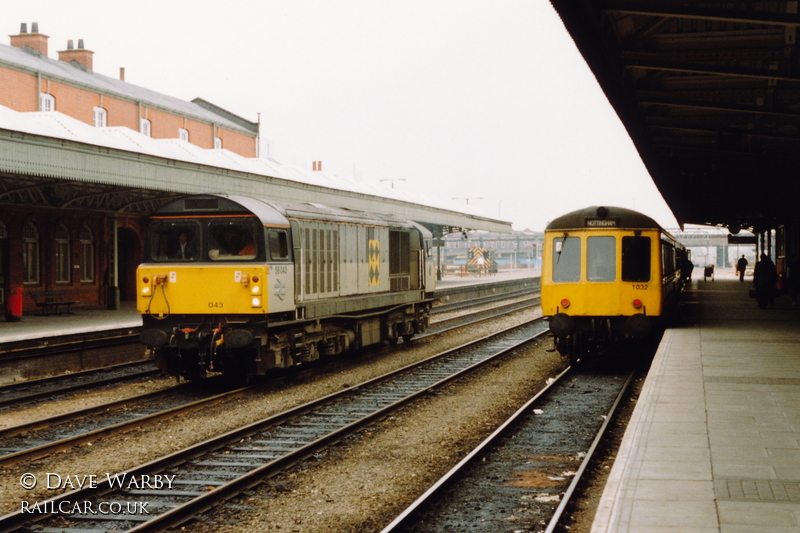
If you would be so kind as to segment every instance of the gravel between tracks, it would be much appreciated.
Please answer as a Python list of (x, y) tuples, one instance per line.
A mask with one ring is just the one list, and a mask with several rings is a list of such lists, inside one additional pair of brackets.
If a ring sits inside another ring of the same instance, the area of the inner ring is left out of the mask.
[[(400, 414), (383, 421), (330, 449), (320, 458), (302, 464), (204, 518), (183, 527), (192, 531), (273, 531), (356, 532), (377, 531), (495, 428), (496, 424), (518, 408), (537, 389), (564, 366), (562, 358), (539, 347), (499, 364), (493, 364), (476, 376), (466, 378), (405, 408)], [(332, 372), (324, 372), (304, 382), (295, 383), (121, 435), (110, 437), (37, 461), (0, 468), (0, 515), (18, 510), (23, 499), (30, 501), (53, 496), (59, 492), (42, 487), (26, 492), (18, 485), (21, 474), (29, 471), (42, 478), (49, 472), (75, 476), (119, 472), (173, 451), (428, 356), (443, 349), (486, 334), (495, 329), (531, 319), (538, 311), (525, 311), (461, 333), (399, 345), (397, 350), (384, 349), (362, 364)]]

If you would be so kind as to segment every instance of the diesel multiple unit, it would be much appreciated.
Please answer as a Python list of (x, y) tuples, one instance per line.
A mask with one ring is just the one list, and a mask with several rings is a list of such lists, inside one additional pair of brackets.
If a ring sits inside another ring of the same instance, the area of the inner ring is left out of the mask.
[(686, 249), (650, 217), (625, 208), (595, 206), (566, 214), (552, 221), (546, 228), (541, 286), (541, 303), (543, 314), (550, 317), (550, 326), (559, 352), (573, 360), (623, 338), (639, 338), (647, 335), (655, 322), (675, 307), (683, 285), (681, 266), (686, 259)]
[(386, 341), (394, 344), (401, 337), (406, 341), (427, 328), (435, 281), (430, 232), (419, 224), (391, 216), (309, 204), (285, 204), (253, 198), (222, 195), (188, 196), (165, 205), (151, 215), (147, 228), (146, 259), (137, 272), (137, 306), (143, 317), (142, 342), (150, 349), (160, 369), (193, 380), (213, 371), (245, 375), (261, 374), (273, 368), (287, 367)]

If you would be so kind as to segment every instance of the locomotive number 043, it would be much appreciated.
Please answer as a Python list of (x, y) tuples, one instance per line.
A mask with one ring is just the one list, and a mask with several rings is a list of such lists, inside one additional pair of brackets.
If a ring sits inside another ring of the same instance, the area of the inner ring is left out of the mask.
[(209, 308), (222, 308), (223, 306), (223, 302), (209, 302), (208, 305)]

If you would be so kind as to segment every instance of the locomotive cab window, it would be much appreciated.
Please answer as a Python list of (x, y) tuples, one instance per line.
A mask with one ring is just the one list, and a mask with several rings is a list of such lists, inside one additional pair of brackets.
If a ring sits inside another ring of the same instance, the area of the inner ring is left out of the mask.
[(158, 262), (185, 261), (196, 261), (200, 254), (200, 227), (195, 221), (181, 220), (153, 220), (148, 229), (150, 247), (149, 251), (151, 260)]
[(254, 217), (252, 218), (241, 218), (225, 220), (215, 220), (208, 223), (207, 245), (209, 258), (213, 261), (232, 261), (251, 260), (256, 258), (263, 242), (263, 228)]
[(645, 282), (650, 281), (651, 259), (651, 240), (649, 237), (635, 236), (627, 236), (622, 238), (622, 280), (626, 282)]
[(598, 236), (587, 238), (587, 280), (593, 282), (613, 282), (616, 278), (616, 239), (612, 236)]
[(578, 237), (564, 237), (554, 237), (554, 251), (552, 261), (552, 278), (554, 283), (567, 283), (580, 281), (581, 277), (581, 239)]
[(269, 229), (268, 236), (269, 234), (269, 240), (270, 256), (273, 261), (285, 261), (289, 260), (289, 249), (287, 232), (285, 230)]

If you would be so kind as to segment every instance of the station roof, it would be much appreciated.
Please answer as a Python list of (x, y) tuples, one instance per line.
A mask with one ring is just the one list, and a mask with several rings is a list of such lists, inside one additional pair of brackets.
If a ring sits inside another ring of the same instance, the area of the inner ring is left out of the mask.
[(550, 0), (628, 132), (655, 183), (680, 223), (739, 226), (760, 231), (798, 220), (800, 188), (800, 68), (797, 42), (799, 21), (797, 1), (703, 2), (672, 0)]
[(207, 150), (178, 139), (153, 139), (125, 127), (97, 128), (57, 112), (22, 113), (0, 106), (0, 202), (119, 213), (148, 214), (168, 201), (185, 194), (217, 192), (270, 199), (280, 202), (314, 203), (369, 212), (389, 214), (415, 221), (428, 227), (438, 236), (462, 229), (471, 229), (511, 233), (511, 223), (464, 212), (418, 194), (410, 195), (399, 190), (378, 187), (345, 177), (284, 165), (272, 159), (243, 157), (226, 150)]

